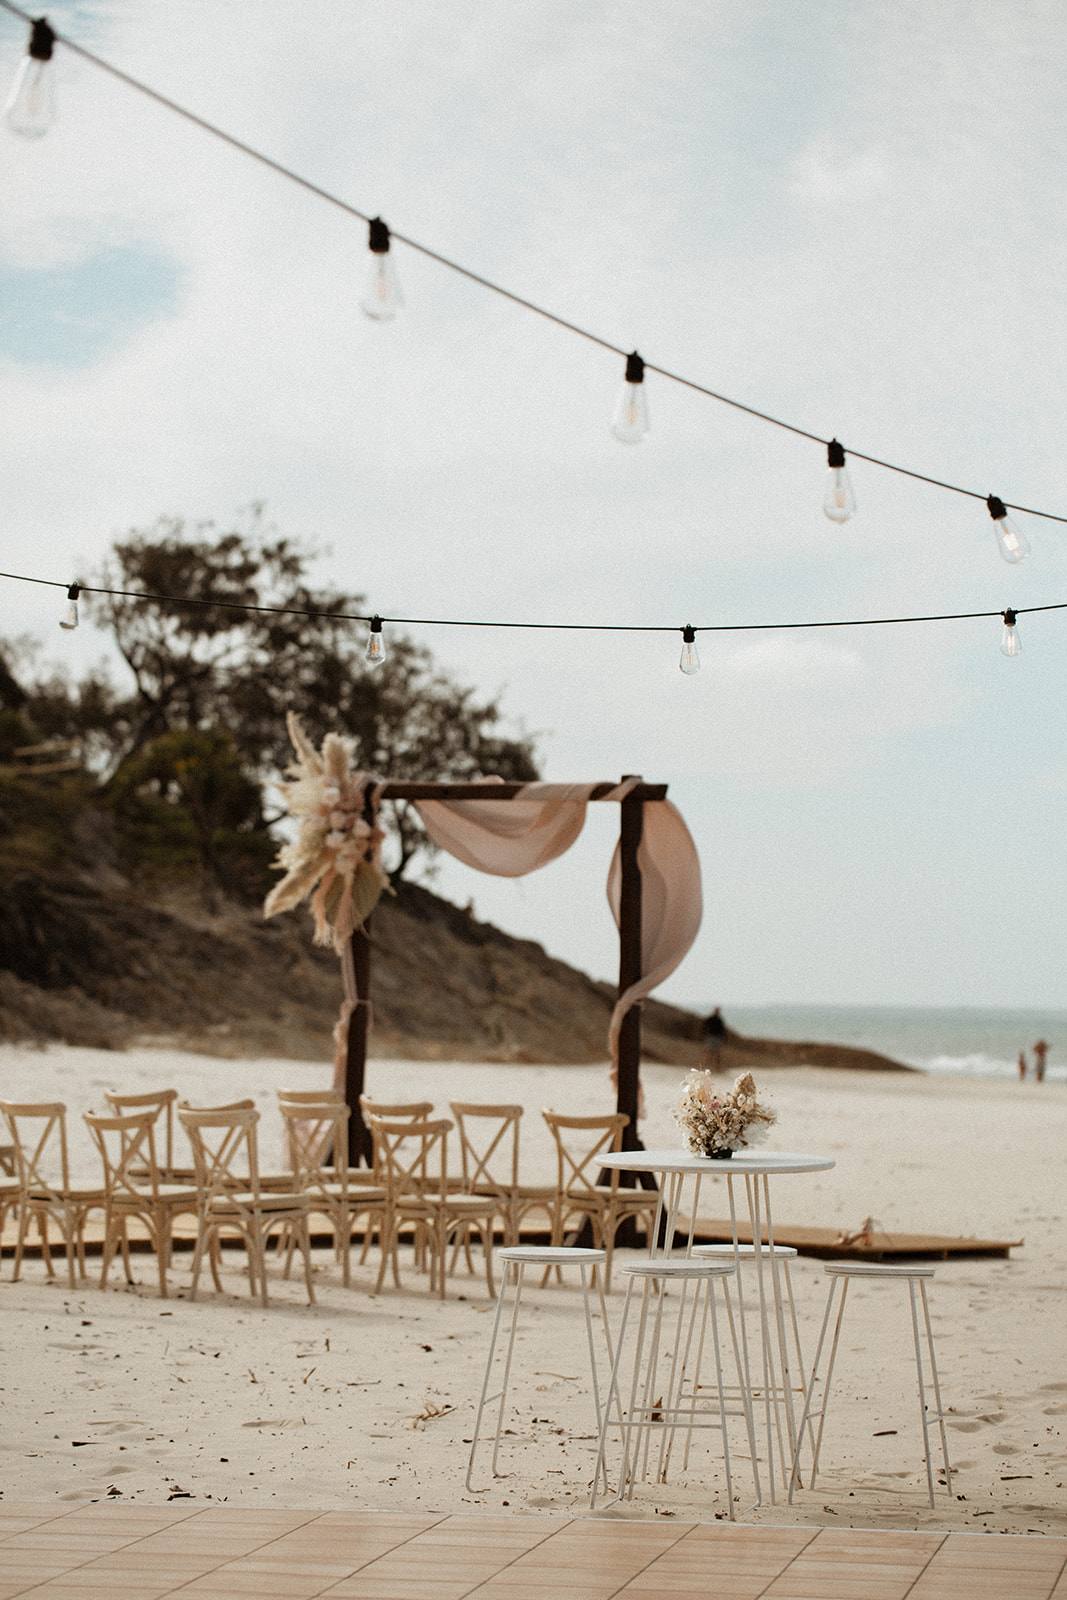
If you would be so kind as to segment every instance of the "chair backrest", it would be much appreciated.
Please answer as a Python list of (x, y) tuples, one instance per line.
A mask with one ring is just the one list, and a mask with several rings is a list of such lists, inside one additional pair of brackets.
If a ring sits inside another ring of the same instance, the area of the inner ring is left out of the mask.
[(519, 1125), (524, 1109), (521, 1105), (498, 1105), (458, 1102), (450, 1102), (459, 1136), (464, 1189), (474, 1193), (480, 1188), (502, 1193), (517, 1188), (519, 1177)]
[[(545, 1110), (542, 1114), (555, 1140), (558, 1165), (558, 1186), (560, 1191), (573, 1195), (593, 1195), (596, 1190), (599, 1158), (606, 1153), (621, 1150), (622, 1134), (630, 1119), (626, 1114), (618, 1113), (600, 1116), (569, 1117)], [(618, 1172), (612, 1172), (610, 1182), (612, 1189), (618, 1186)]]
[(367, 1119), (374, 1141), (376, 1170), (386, 1187), (390, 1201), (409, 1195), (445, 1200), (447, 1194), (447, 1136), (453, 1125), (449, 1119), (393, 1121), (372, 1115)]
[(297, 1090), (278, 1088), (276, 1092), (280, 1104), (311, 1104), (344, 1103), (344, 1093), (341, 1089), (329, 1088)]
[(128, 1115), (106, 1117), (84, 1112), (84, 1120), (100, 1153), (104, 1167), (105, 1193), (109, 1201), (122, 1200), (143, 1205), (147, 1198), (157, 1199), (160, 1178), (155, 1145), (155, 1128), (158, 1112), (148, 1109)]
[(324, 1191), (326, 1184), (347, 1186), (349, 1173), (347, 1128), (351, 1113), (348, 1104), (335, 1101), (314, 1103), (282, 1101), (280, 1108), (285, 1127), (290, 1163), (293, 1169), (295, 1189), (304, 1192)]
[(178, 1117), (189, 1138), (195, 1162), (200, 1204), (217, 1195), (232, 1194), (235, 1190), (250, 1191), (256, 1200), (260, 1198), (257, 1132), (259, 1114), (251, 1101), (228, 1107), (200, 1109), (189, 1107), (183, 1101), (178, 1108)]
[(14, 1147), (17, 1174), (22, 1190), (56, 1201), (70, 1187), (65, 1104), (58, 1102), (28, 1103), (0, 1101), (0, 1108), (10, 1131)]
[(178, 1090), (169, 1089), (139, 1094), (122, 1094), (112, 1091), (105, 1091), (105, 1097), (118, 1117), (144, 1110), (154, 1109), (157, 1120), (162, 1116), (164, 1133), (163, 1150), (163, 1164), (168, 1174), (173, 1168), (173, 1146), (174, 1108), (178, 1098)]
[(373, 1100), (365, 1094), (360, 1094), (360, 1107), (366, 1117), (375, 1116), (392, 1122), (422, 1120), (429, 1118), (434, 1110), (434, 1103), (425, 1101), (419, 1102), (387, 1103)]

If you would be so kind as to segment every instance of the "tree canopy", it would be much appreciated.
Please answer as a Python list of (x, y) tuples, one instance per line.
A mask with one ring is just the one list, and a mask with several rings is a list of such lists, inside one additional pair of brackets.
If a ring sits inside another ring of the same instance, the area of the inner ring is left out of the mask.
[[(24, 712), (45, 737), (81, 737), (114, 796), (127, 806), (136, 793), (183, 807), (206, 864), (218, 876), (219, 855), (212, 842), (220, 830), (262, 832), (271, 820), (248, 792), (249, 774), (262, 789), (290, 760), (285, 711), (298, 711), (313, 740), (335, 730), (352, 740), (356, 765), (399, 780), (465, 780), (496, 774), (509, 781), (538, 777), (533, 739), (504, 731), (499, 702), (455, 681), (437, 666), (429, 650), (391, 627), (386, 661), (372, 668), (365, 659), (366, 624), (350, 619), (367, 611), (363, 595), (310, 584), (307, 572), (315, 554), (266, 528), (256, 507), (243, 526), (225, 532), (170, 516), (118, 539), (103, 570), (92, 579), (85, 609), (94, 624), (110, 633), (133, 684), (123, 689), (99, 669), (76, 682), (59, 671), (29, 684)], [(388, 807), (394, 852), (387, 864), (396, 876), (433, 849), (414, 812), (402, 804)], [(175, 739), (183, 730), (204, 735), (199, 741)]]

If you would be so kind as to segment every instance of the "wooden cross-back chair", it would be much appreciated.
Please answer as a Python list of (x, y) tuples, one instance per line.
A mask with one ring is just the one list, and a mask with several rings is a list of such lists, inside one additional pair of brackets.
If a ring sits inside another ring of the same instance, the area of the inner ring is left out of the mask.
[(100, 1184), (71, 1185), (66, 1124), (66, 1106), (60, 1102), (31, 1103), (0, 1101), (0, 1106), (13, 1141), (18, 1182), (18, 1227), (12, 1281), (18, 1281), (30, 1223), (35, 1220), (48, 1276), (55, 1276), (48, 1235), (49, 1222), (55, 1223), (64, 1241), (70, 1287), (76, 1287), (75, 1259), (82, 1278), (85, 1279), (84, 1230), (89, 1211), (106, 1207), (105, 1189)]
[(497, 1196), (460, 1193), (449, 1186), (447, 1167), (447, 1138), (453, 1124), (447, 1119), (392, 1121), (369, 1114), (367, 1121), (375, 1143), (375, 1164), (385, 1186), (387, 1197), (380, 1266), (375, 1292), (380, 1291), (388, 1262), (392, 1262), (394, 1281), (400, 1287), (398, 1248), (401, 1230), (412, 1228), (417, 1252), (421, 1241), (429, 1255), (430, 1289), (443, 1300), (448, 1269), (447, 1252), (449, 1242), (463, 1241), (472, 1229), (477, 1231), (482, 1242), (489, 1295), (494, 1293), (492, 1270), (492, 1228), (497, 1209)]
[(497, 1195), (506, 1246), (518, 1244), (521, 1221), (528, 1212), (543, 1209), (551, 1220), (556, 1193), (555, 1186), (520, 1183), (520, 1122), (525, 1110), (521, 1105), (450, 1102), (450, 1108), (454, 1116), (460, 1143), (463, 1188), (466, 1193)]
[(105, 1233), (100, 1287), (105, 1287), (116, 1251), (120, 1249), (128, 1284), (133, 1282), (129, 1250), (128, 1225), (131, 1218), (142, 1221), (157, 1259), (160, 1297), (167, 1298), (167, 1275), (172, 1253), (173, 1225), (176, 1214), (198, 1214), (197, 1190), (189, 1185), (164, 1183), (158, 1160), (155, 1140), (158, 1111), (151, 1108), (125, 1115), (106, 1117), (86, 1112), (83, 1117), (103, 1162), (105, 1189)]
[[(307, 1197), (310, 1212), (328, 1217), (333, 1232), (336, 1257), (341, 1264), (344, 1286), (350, 1286), (350, 1250), (355, 1218), (365, 1216), (362, 1260), (365, 1256), (373, 1233), (382, 1234), (387, 1192), (383, 1186), (353, 1183), (348, 1160), (348, 1123), (352, 1110), (340, 1099), (323, 1102), (283, 1100), (279, 1090), (280, 1104), (294, 1177), (293, 1189)], [(290, 1235), (287, 1252), (286, 1277), (290, 1268), (293, 1240)]]
[(545, 1110), (543, 1115), (556, 1144), (558, 1181), (552, 1232), (552, 1246), (562, 1246), (568, 1220), (583, 1215), (589, 1218), (595, 1244), (606, 1251), (605, 1288), (610, 1289), (613, 1254), (617, 1230), (626, 1219), (640, 1219), (647, 1239), (654, 1230), (658, 1191), (621, 1187), (619, 1171), (611, 1170), (608, 1184), (598, 1182), (600, 1156), (621, 1149), (623, 1131), (631, 1120), (623, 1112), (596, 1116), (569, 1117)]
[[(434, 1110), (434, 1103), (429, 1101), (387, 1103), (374, 1100), (365, 1094), (359, 1096), (361, 1112), (368, 1127), (370, 1117), (376, 1117), (391, 1122), (408, 1122), (429, 1120)], [(381, 1183), (385, 1180), (379, 1168), (377, 1147), (373, 1146), (371, 1177), (374, 1182)]]
[[(160, 1180), (168, 1183), (175, 1181), (174, 1150), (174, 1113), (179, 1091), (171, 1089), (137, 1094), (124, 1094), (113, 1091), (105, 1091), (105, 1096), (115, 1115), (123, 1116), (144, 1111), (153, 1111), (156, 1122), (155, 1147)], [(188, 1178), (192, 1176), (190, 1169), (184, 1168), (181, 1176)]]
[(308, 1221), (309, 1202), (306, 1195), (264, 1190), (259, 1173), (257, 1129), (260, 1114), (251, 1103), (228, 1108), (195, 1109), (179, 1103), (178, 1116), (192, 1146), (197, 1175), (198, 1225), (190, 1298), (194, 1300), (204, 1256), (208, 1256), (216, 1289), (223, 1290), (218, 1270), (222, 1237), (227, 1234), (241, 1238), (247, 1252), (250, 1292), (267, 1305), (266, 1242), (275, 1230), (291, 1230), (294, 1241), (303, 1254), (308, 1302), (314, 1303)]

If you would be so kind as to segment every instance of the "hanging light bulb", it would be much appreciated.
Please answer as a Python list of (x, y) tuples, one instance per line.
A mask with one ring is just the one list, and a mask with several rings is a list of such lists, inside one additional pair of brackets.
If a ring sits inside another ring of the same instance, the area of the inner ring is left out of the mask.
[(383, 662), (386, 658), (381, 617), (375, 614), (370, 622), (370, 633), (365, 654), (365, 658), (369, 665), (375, 666)]
[(986, 502), (995, 527), (999, 550), (1004, 560), (1011, 564), (1017, 564), (1027, 559), (1031, 552), (1030, 544), (1026, 537), (1007, 516), (1007, 511), (1003, 501), (994, 495), (989, 495)]
[(369, 222), (369, 247), (372, 257), (372, 270), (367, 295), (360, 301), (361, 308), (367, 316), (378, 321), (392, 320), (403, 306), (403, 299), (390, 250), (390, 230), (380, 217)]
[(635, 350), (627, 356), (624, 384), (615, 408), (611, 431), (620, 442), (634, 444), (639, 443), (650, 430), (647, 399), (644, 384), (644, 361)]
[(4, 120), (11, 130), (25, 137), (39, 137), (46, 133), (55, 120), (54, 68), (51, 63), (56, 35), (44, 17), (32, 22), (27, 52), (20, 65), (4, 110)]
[(1016, 626), (1016, 612), (1009, 608), (1003, 612), (1004, 630), (1001, 643), (1001, 652), (1007, 657), (1016, 657), (1021, 653), (1022, 647)]
[(855, 497), (846, 463), (845, 450), (836, 439), (831, 439), (827, 448), (829, 474), (823, 505), (825, 516), (837, 523), (843, 523), (853, 515), (856, 509)]
[(79, 620), (78, 609), (78, 600), (80, 593), (80, 585), (75, 582), (69, 586), (67, 594), (68, 603), (65, 614), (59, 625), (65, 630), (72, 631), (78, 627)]
[(682, 630), (683, 644), (679, 664), (682, 674), (693, 675), (699, 672), (701, 664), (696, 644), (696, 630), (690, 625), (685, 625)]

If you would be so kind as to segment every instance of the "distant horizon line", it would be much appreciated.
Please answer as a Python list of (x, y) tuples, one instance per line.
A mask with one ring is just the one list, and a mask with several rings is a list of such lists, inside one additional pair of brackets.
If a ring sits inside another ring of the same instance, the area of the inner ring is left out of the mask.
[[(1037, 1012), (1067, 1015), (1067, 1004), (1048, 1004), (1042, 1003), (1009, 1005), (960, 1003), (951, 1004), (873, 1001), (756, 1001), (720, 1000), (715, 1003), (724, 1013), (730, 1010), (855, 1011), (912, 1011), (978, 1013), (1028, 1013)], [(686, 1009), (702, 1012), (711, 1009), (707, 1001), (671, 999), (668, 1003)]]

